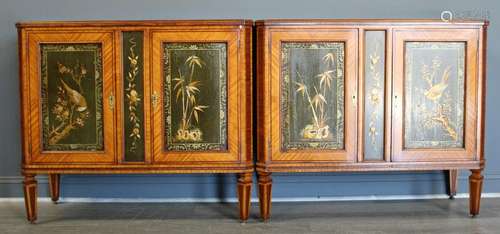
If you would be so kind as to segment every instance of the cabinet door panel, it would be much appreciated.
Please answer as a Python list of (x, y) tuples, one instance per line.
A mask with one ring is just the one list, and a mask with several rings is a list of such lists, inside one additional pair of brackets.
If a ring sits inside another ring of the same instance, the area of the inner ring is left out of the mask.
[(453, 148), (463, 148), (464, 102), (465, 43), (461, 42), (407, 42), (405, 46), (406, 53), (405, 62), (404, 104), (405, 110), (404, 117), (404, 147), (409, 149), (428, 148), (442, 149)]
[(202, 43), (171, 43), (167, 42), (163, 44), (165, 62), (163, 71), (166, 78), (163, 91), (164, 95), (165, 130), (164, 134), (166, 141), (164, 146), (166, 151), (212, 151), (227, 150), (227, 98), (226, 75), (227, 47), (225, 43), (214, 42)]
[(344, 101), (344, 42), (326, 42), (310, 43), (282, 42), (282, 72), (283, 82), (281, 88), (281, 113), (283, 117), (281, 121), (282, 151), (294, 150), (325, 149), (344, 149), (344, 131), (343, 127), (345, 120), (343, 105)]
[(157, 97), (157, 102), (153, 107), (154, 112), (153, 123), (154, 161), (167, 163), (232, 161), (239, 161), (239, 129), (238, 119), (244, 114), (238, 112), (239, 69), (238, 52), (238, 31), (222, 30), (220, 31), (199, 31), (193, 32), (181, 31), (177, 32), (157, 31), (152, 32), (153, 65), (153, 96)]
[(93, 162), (113, 162), (115, 157), (114, 140), (113, 87), (112, 33), (90, 33), (68, 32), (66, 33), (35, 33), (29, 34), (30, 84), (31, 93), (30, 104), (32, 113), (31, 118), (32, 161), (36, 163), (66, 162), (70, 163)]
[(357, 33), (352, 30), (340, 30), (318, 31), (313, 32), (272, 32), (271, 79), (271, 135), (272, 161), (345, 161), (354, 160), (355, 154), (356, 124), (356, 69), (357, 53), (356, 49)]
[(477, 60), (477, 33), (472, 30), (451, 30), (429, 31), (418, 30), (414, 32), (396, 31), (396, 43), (395, 54), (396, 58), (403, 58), (395, 60), (395, 96), (394, 105), (395, 114), (394, 119), (394, 161), (417, 161), (440, 160), (472, 160), (474, 156), (475, 146), (476, 101), (476, 90), (477, 76), (476, 72)]

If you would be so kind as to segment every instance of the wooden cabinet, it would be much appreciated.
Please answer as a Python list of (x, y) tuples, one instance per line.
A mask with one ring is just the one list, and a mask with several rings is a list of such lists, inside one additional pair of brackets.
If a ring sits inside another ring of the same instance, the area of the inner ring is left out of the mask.
[(238, 192), (240, 203), (240, 218), (245, 221), (248, 217), (253, 168), (251, 131), (252, 127), (252, 83), (251, 76), (252, 20), (209, 20), (205, 21), (111, 21), (77, 22), (32, 22), (18, 23), (19, 39), (20, 79), (23, 144), (23, 157), (22, 170), (25, 177), (24, 186), (28, 221), (36, 221), (37, 174), (49, 174), (50, 190), (54, 201), (58, 200), (60, 174), (159, 173), (239, 173)]
[(457, 169), (468, 169), (472, 171), (470, 178), (470, 215), (478, 215), (484, 164), (484, 124), (486, 33), (488, 22), (476, 21), (460, 21), (446, 22), (434, 20), (265, 20), (256, 22), (257, 32), (257, 95), (258, 161), (257, 166), (261, 215), (264, 220), (270, 217), (272, 180), (271, 173), (278, 172), (400, 171), (427, 170), (448, 170), (450, 179), (450, 195), (455, 194)]

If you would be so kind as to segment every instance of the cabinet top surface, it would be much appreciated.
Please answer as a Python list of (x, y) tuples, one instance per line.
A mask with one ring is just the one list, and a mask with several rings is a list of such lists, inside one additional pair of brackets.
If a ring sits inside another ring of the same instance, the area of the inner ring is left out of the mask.
[(120, 26), (125, 27), (140, 27), (169, 26), (237, 26), (241, 25), (246, 26), (253, 26), (253, 20), (243, 19), (212, 19), (210, 20), (109, 20), (99, 21), (95, 20), (85, 21), (24, 21), (16, 23), (16, 27), (20, 28), (41, 27), (116, 27)]
[(267, 20), (259, 20), (255, 21), (256, 26), (306, 26), (325, 25), (329, 26), (342, 25), (386, 25), (403, 26), (419, 25), (460, 26), (487, 26), (490, 22), (486, 20), (460, 20), (444, 21), (440, 19), (269, 19)]
[[(254, 21), (249, 19), (213, 19), (209, 20), (101, 20), (79, 21), (23, 21), (16, 23), (16, 27), (21, 28), (54, 27), (116, 27), (120, 26), (125, 27), (140, 27), (171, 26), (252, 26)], [(472, 26), (479, 27), (488, 25), (490, 21), (484, 20), (454, 20), (446, 22), (439, 19), (268, 19), (264, 20), (259, 20), (255, 21), (255, 26), (313, 26), (318, 25), (333, 26), (337, 25), (341, 26), (350, 25), (379, 25), (410, 26), (414, 25), (457, 26)]]

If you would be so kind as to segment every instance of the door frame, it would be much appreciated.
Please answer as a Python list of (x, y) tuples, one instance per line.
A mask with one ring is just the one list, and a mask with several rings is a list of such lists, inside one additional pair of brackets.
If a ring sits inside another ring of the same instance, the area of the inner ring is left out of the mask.
[[(241, 161), (242, 136), (243, 129), (240, 129), (245, 113), (240, 112), (243, 93), (239, 93), (244, 81), (241, 76), (241, 70), (244, 69), (240, 65), (242, 61), (243, 51), (240, 42), (240, 31), (237, 29), (210, 29), (178, 30), (151, 30), (151, 44), (152, 94), (157, 96), (157, 105), (152, 105), (152, 130), (153, 154), (152, 163), (159, 164), (191, 164), (195, 162), (203, 163), (214, 162), (232, 163)], [(165, 126), (163, 106), (164, 108), (164, 98), (163, 85), (164, 75), (163, 68), (164, 64), (163, 53), (164, 49), (163, 46), (164, 42), (181, 43), (185, 42), (190, 43), (226, 43), (227, 47), (227, 55), (226, 59), (227, 65), (226, 75), (227, 83), (227, 150), (201, 151), (166, 151), (164, 146), (166, 141), (164, 134)]]
[[(357, 79), (358, 71), (357, 67), (358, 59), (358, 29), (308, 29), (292, 30), (274, 31), (270, 33), (271, 52), (270, 61), (271, 66), (270, 71), (270, 76), (265, 77), (269, 80), (264, 81), (270, 84), (270, 107), (267, 111), (271, 117), (270, 122), (270, 126), (265, 126), (270, 130), (269, 155), (270, 159), (275, 162), (333, 162), (335, 161), (352, 162), (356, 161), (357, 153), (357, 147), (356, 143), (357, 135)], [(334, 150), (289, 150), (285, 152), (281, 149), (281, 117), (280, 108), (281, 78), (281, 48), (282, 42), (343, 42), (345, 47), (344, 56), (344, 105), (344, 149)]]
[[(393, 73), (392, 122), (392, 140), (393, 144), (392, 153), (392, 161), (439, 161), (462, 160), (477, 160), (476, 149), (476, 142), (477, 110), (478, 106), (477, 101), (478, 75), (478, 42), (479, 38), (478, 31), (474, 29), (398, 29), (394, 31), (394, 39), (393, 58), (401, 58), (399, 59), (394, 59)], [(404, 146), (404, 91), (405, 69), (404, 65), (405, 61), (405, 41), (416, 42), (466, 42), (465, 57), (465, 63), (466, 68), (465, 72), (464, 111), (464, 148), (433, 149), (429, 148), (423, 149), (405, 149)]]
[[(30, 132), (30, 154), (27, 161), (37, 164), (44, 164), (57, 163), (59, 164), (72, 163), (108, 164), (116, 162), (115, 145), (115, 117), (113, 97), (115, 92), (114, 89), (113, 31), (93, 31), (73, 30), (61, 31), (40, 30), (27, 32), (27, 41), (28, 75), (22, 85), (28, 85), (29, 92), (30, 122), (29, 126)], [(102, 102), (103, 110), (103, 135), (104, 151), (44, 151), (42, 147), (42, 139), (41, 90), (41, 73), (40, 68), (41, 62), (40, 45), (45, 43), (69, 44), (88, 43), (99, 43), (102, 47), (103, 91), (103, 98)]]

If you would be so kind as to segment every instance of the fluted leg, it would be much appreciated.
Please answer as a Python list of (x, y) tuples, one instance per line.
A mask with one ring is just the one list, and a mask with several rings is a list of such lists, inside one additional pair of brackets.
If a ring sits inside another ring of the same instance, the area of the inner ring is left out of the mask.
[(35, 223), (35, 222), (37, 218), (37, 182), (35, 178), (35, 174), (25, 174), (24, 176), (23, 187), (25, 203), (26, 212), (27, 220), (31, 222), (31, 223)]
[(49, 188), (52, 201), (56, 204), (59, 199), (60, 193), (60, 174), (49, 174)]
[(250, 201), (251, 195), (252, 177), (252, 173), (241, 173), (240, 175), (239, 173), (238, 184), (238, 194), (239, 202), (240, 220), (244, 222), (248, 219), (249, 215)]
[(470, 175), (469, 180), (470, 206), (470, 215), (475, 216), (479, 214), (482, 188), (483, 178), (485, 177), (480, 173), (482, 173), (482, 169), (475, 169), (470, 171), (473, 173)]
[(457, 189), (458, 171), (458, 170), (454, 169), (456, 170), (449, 170), (448, 173), (448, 194), (450, 199), (454, 199), (455, 195), (456, 197)]
[(270, 217), (271, 203), (271, 198), (272, 182), (271, 173), (261, 172), (259, 172), (258, 175), (259, 197), (260, 207), (260, 211), (261, 217), (263, 221), (267, 221)]

